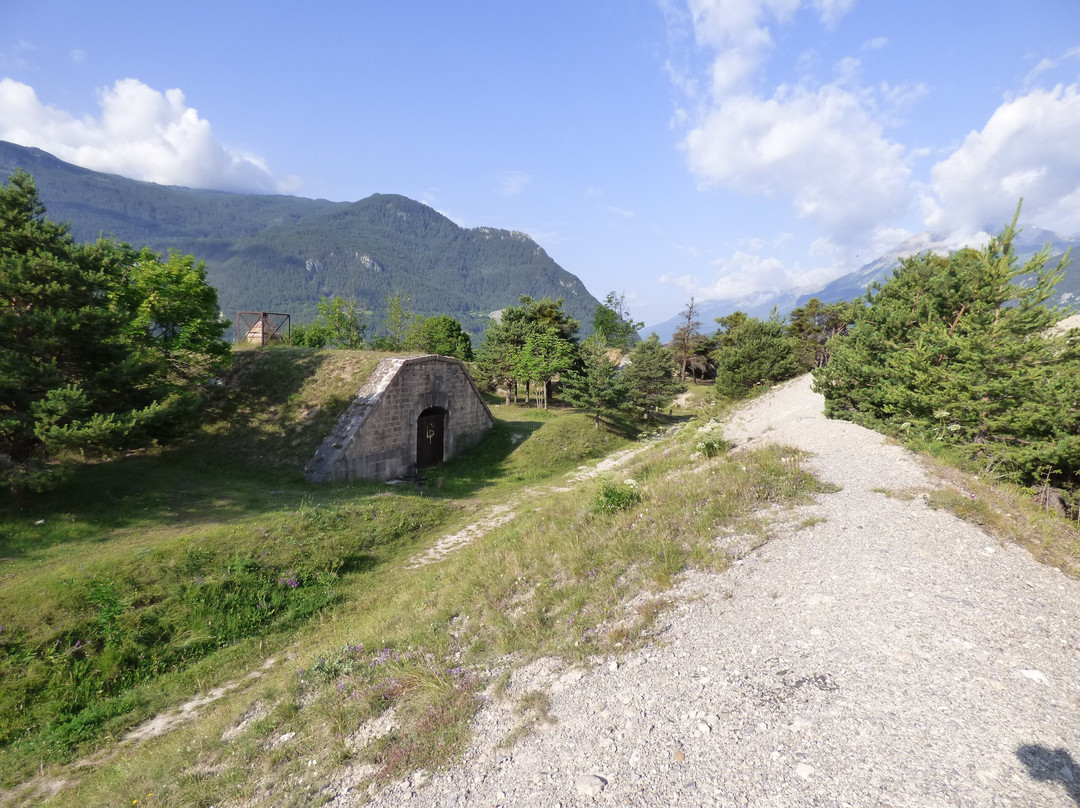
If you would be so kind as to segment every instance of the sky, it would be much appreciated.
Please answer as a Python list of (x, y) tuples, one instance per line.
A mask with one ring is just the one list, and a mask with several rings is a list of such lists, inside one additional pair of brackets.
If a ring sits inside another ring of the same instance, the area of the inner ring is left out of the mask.
[(814, 290), (929, 230), (958, 245), (975, 242), (1007, 222), (1023, 196), (1022, 222), (1070, 236), (1080, 233), (1080, 1), (905, 0), (378, 0), (294, 3), (275, 0), (171, 3), (0, 0), (0, 139), (40, 148), (77, 165), (164, 184), (355, 201), (374, 193), (398, 193), (424, 202), (463, 226), (523, 230), (601, 300), (610, 290), (623, 295), (632, 317), (650, 324), (671, 318), (690, 300), (756, 299), (791, 289)]

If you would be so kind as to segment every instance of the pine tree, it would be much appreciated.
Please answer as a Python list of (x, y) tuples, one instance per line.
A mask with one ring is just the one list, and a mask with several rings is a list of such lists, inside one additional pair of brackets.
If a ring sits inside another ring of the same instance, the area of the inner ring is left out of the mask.
[(832, 338), (842, 333), (855, 319), (860, 302), (836, 302), (824, 305), (816, 296), (802, 306), (793, 309), (789, 317), (788, 333), (800, 343), (801, 349), (800, 362), (806, 370), (827, 365), (829, 360), (828, 344)]
[(581, 345), (579, 354), (582, 365), (563, 374), (561, 387), (563, 396), (573, 405), (592, 414), (594, 418), (595, 428), (599, 429), (602, 417), (611, 415), (623, 408), (626, 397), (626, 388), (618, 373), (618, 367), (608, 356), (603, 334), (594, 334)]
[(1019, 481), (1030, 482), (1047, 475), (1066, 483), (1080, 471), (1080, 349), (1075, 336), (1054, 336), (1050, 331), (1062, 313), (1045, 305), (1068, 259), (1049, 268), (1049, 246), (1018, 267), (1012, 245), (1016, 219), (983, 250), (962, 249), (947, 257), (926, 254), (906, 259), (886, 283), (872, 289), (847, 336), (833, 340), (830, 365), (815, 372), (817, 388), (825, 395), (827, 414), (925, 440), (941, 441), (965, 447), (969, 455)]
[(228, 346), (220, 340), (228, 322), (218, 321), (216, 292), (206, 284), (204, 265), (174, 252), (164, 263), (154, 253), (105, 240), (85, 245), (76, 244), (65, 227), (47, 220), (31, 176), (17, 172), (0, 192), (0, 477), (13, 485), (45, 485), (49, 476), (48, 462), (63, 449), (102, 451), (138, 445), (176, 433), (199, 401), (199, 386), (228, 355)]
[(675, 330), (672, 341), (672, 350), (675, 360), (679, 365), (679, 380), (684, 382), (688, 365), (692, 356), (703, 341), (703, 337), (699, 334), (700, 321), (696, 320), (698, 313), (694, 298), (692, 296), (687, 305), (680, 314), (683, 323)]
[(798, 341), (788, 334), (787, 328), (776, 315), (765, 321), (744, 316), (728, 320), (730, 327), (717, 338), (720, 346), (713, 354), (717, 369), (716, 388), (724, 395), (735, 398), (743, 398), (757, 385), (783, 381), (796, 375), (802, 370), (799, 360), (800, 348)]
[(629, 356), (629, 365), (622, 370), (622, 378), (627, 388), (627, 398), (634, 406), (642, 411), (642, 417), (648, 419), (650, 413), (658, 410), (667, 405), (682, 389), (682, 385), (675, 377), (677, 369), (669, 350), (660, 343), (658, 336), (654, 333), (647, 339), (637, 344)]

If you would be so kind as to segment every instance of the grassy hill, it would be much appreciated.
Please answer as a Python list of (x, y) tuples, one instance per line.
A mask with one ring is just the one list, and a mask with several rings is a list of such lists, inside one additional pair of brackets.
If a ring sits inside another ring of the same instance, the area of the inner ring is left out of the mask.
[(39, 150), (0, 141), (0, 175), (5, 179), (19, 167), (33, 174), (51, 219), (70, 222), (74, 237), (85, 242), (103, 235), (163, 252), (173, 247), (207, 262), (209, 281), (217, 288), (222, 311), (232, 319), (239, 310), (285, 312), (304, 322), (314, 318), (316, 302), (323, 296), (355, 297), (378, 317), (388, 294), (410, 294), (413, 309), (424, 315), (450, 314), (476, 335), (484, 331), (489, 313), (517, 302), (520, 294), (565, 299), (565, 309), (588, 329), (598, 302), (577, 278), (554, 262), (543, 249), (523, 233), (487, 228), (464, 229), (427, 206), (402, 196), (381, 193), (352, 204), (292, 197), (238, 194), (163, 186), (77, 168)]
[[(776, 450), (742, 454), (738, 460), (695, 458), (692, 428), (656, 442), (635, 443), (633, 423), (598, 431), (585, 414), (493, 405), (498, 424), (480, 446), (441, 467), (427, 488), (373, 484), (309, 485), (302, 480), (301, 465), (379, 357), (375, 354), (284, 349), (240, 352), (202, 431), (180, 446), (88, 465), (52, 494), (0, 503), (0, 805), (49, 804), (220, 805), (273, 787), (285, 804), (307, 805), (321, 798), (307, 761), (317, 755), (321, 774), (359, 765), (376, 780), (444, 760), (462, 747), (478, 689), (494, 684), (501, 670), (539, 653), (575, 659), (640, 642), (672, 579), (686, 564), (722, 567), (733, 557), (712, 540), (738, 521), (741, 535), (757, 535), (747, 517), (761, 507), (802, 496), (815, 482)], [(473, 541), (432, 565), (415, 567), (409, 559), (471, 526)], [(606, 477), (580, 473), (578, 466), (631, 445), (642, 450)], [(364, 734), (364, 722), (383, 716), (395, 728), (377, 739)], [(685, 475), (695, 474), (694, 501), (687, 502)]]

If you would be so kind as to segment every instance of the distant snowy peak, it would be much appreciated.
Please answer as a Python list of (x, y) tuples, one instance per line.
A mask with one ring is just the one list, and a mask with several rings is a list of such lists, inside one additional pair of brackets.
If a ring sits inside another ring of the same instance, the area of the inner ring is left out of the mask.
[[(816, 297), (825, 303), (856, 299), (863, 296), (871, 284), (886, 280), (905, 258), (927, 252), (947, 254), (966, 246), (983, 248), (991, 236), (989, 231), (965, 238), (924, 231), (912, 235), (879, 257), (815, 290), (789, 290), (781, 292), (761, 292), (733, 300), (710, 300), (696, 301), (702, 333), (712, 333), (715, 329), (715, 319), (742, 310), (751, 316), (765, 318), (775, 306), (784, 317), (793, 309)], [(1074, 254), (1080, 252), (1080, 235), (1069, 237), (1030, 225), (1022, 228), (1013, 241), (1018, 260), (1023, 262), (1050, 243), (1052, 262), (1070, 249)], [(1080, 265), (1073, 263), (1058, 287), (1053, 304), (1070, 307), (1080, 302)], [(668, 341), (684, 319), (676, 316), (643, 330), (644, 335), (655, 331), (664, 342)]]
[[(966, 246), (981, 248), (985, 246), (990, 237), (989, 233), (982, 233), (966, 239), (923, 231), (910, 237), (878, 258), (864, 265), (857, 270), (834, 280), (818, 291), (800, 296), (799, 305), (816, 296), (824, 302), (854, 299), (863, 295), (871, 284), (887, 279), (900, 264), (902, 259), (927, 252), (946, 255)], [(1068, 249), (1080, 246), (1080, 239), (1074, 237), (1070, 238), (1032, 225), (1021, 229), (1014, 239), (1014, 249), (1020, 262), (1026, 260), (1050, 243), (1052, 257), (1060, 256)], [(1076, 277), (1069, 283), (1070, 277), (1063, 281), (1061, 292), (1069, 291), (1074, 285), (1080, 285), (1080, 277)]]

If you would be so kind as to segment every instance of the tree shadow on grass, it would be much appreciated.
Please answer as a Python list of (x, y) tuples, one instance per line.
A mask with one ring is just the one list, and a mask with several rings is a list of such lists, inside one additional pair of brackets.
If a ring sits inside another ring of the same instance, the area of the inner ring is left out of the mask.
[(1030, 777), (1034, 780), (1060, 784), (1065, 793), (1080, 807), (1080, 772), (1068, 751), (1062, 748), (1052, 749), (1039, 745), (1025, 745), (1018, 748), (1016, 753), (1019, 760), (1026, 766)]
[[(0, 558), (13, 558), (54, 545), (76, 541), (108, 540), (113, 530), (145, 525), (148, 530), (162, 526), (178, 527), (211, 520), (220, 523), (262, 512), (296, 509), (303, 501), (332, 502), (346, 498), (346, 492), (307, 485), (302, 476), (303, 465), (348, 405), (354, 391), (347, 380), (337, 379), (338, 391), (321, 391), (321, 407), (308, 412), (302, 391), (335, 354), (305, 349), (269, 349), (238, 352), (227, 378), (205, 406), (201, 428), (172, 446), (72, 466), (66, 479), (49, 492), (0, 498)], [(347, 493), (348, 498), (382, 489), (376, 486), (358, 485)], [(374, 365), (378, 357), (364, 355), (357, 364)]]

